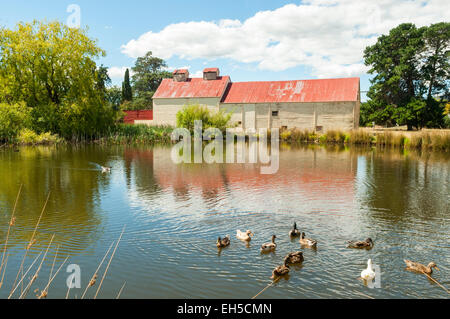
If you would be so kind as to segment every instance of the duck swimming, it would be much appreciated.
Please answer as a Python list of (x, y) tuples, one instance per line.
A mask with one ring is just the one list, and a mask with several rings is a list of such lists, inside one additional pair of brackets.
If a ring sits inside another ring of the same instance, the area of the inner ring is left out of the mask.
[(433, 262), (431, 262), (426, 266), (422, 264), (408, 260), (404, 260), (404, 261), (406, 264), (406, 269), (409, 270), (417, 272), (424, 273), (430, 276), (432, 273), (434, 268), (439, 271), (439, 269), (435, 263)]
[(230, 237), (228, 234), (225, 238), (221, 239), (221, 237), (218, 237), (216, 244), (216, 245), (218, 248), (222, 248), (226, 247), (230, 245)]
[(367, 269), (363, 270), (361, 273), (361, 278), (367, 281), (372, 281), (375, 277), (376, 274), (373, 268), (372, 261), (370, 258), (368, 261), (368, 265)]
[(303, 262), (304, 260), (303, 253), (300, 251), (296, 251), (298, 252), (292, 252), (288, 254), (285, 258), (285, 261), (286, 259), (288, 265), (294, 264), (298, 264)]
[(245, 232), (243, 232), (239, 230), (237, 230), (237, 232), (236, 237), (241, 240), (249, 242), (250, 240), (251, 242), (251, 236), (255, 235), (249, 230), (248, 230)]
[(295, 222), (294, 221), (293, 229), (289, 232), (289, 236), (292, 237), (298, 237), (300, 236), (300, 232), (297, 228), (297, 226)]
[(368, 238), (364, 241), (349, 241), (347, 247), (350, 248), (361, 249), (365, 248), (368, 249), (373, 248), (374, 243), (373, 242), (371, 238)]
[(277, 244), (275, 243), (276, 235), (273, 235), (272, 237), (272, 241), (270, 243), (266, 243), (261, 246), (261, 252), (268, 252), (275, 251)]
[(102, 173), (110, 173), (111, 171), (111, 167), (102, 167), (104, 166), (101, 167)]
[(284, 276), (288, 274), (290, 270), (289, 266), (287, 262), (287, 260), (285, 257), (284, 264), (275, 268), (272, 273), (271, 279), (276, 279), (279, 277)]
[(299, 239), (300, 244), (307, 247), (316, 248), (317, 246), (317, 241), (312, 239), (308, 238), (305, 237), (305, 233), (303, 231), (301, 234), (300, 241)]

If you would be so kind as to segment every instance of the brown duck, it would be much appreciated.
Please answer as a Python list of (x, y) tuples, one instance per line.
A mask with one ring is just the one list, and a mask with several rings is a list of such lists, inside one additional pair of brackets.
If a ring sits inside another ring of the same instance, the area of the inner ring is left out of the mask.
[(288, 274), (290, 270), (289, 266), (287, 262), (287, 260), (285, 257), (284, 264), (275, 268), (272, 273), (271, 279), (276, 279), (279, 277), (284, 276)]
[(374, 244), (371, 238), (368, 238), (364, 241), (349, 241), (348, 244), (348, 248), (363, 249), (368, 249), (372, 248)]
[(216, 244), (216, 245), (218, 248), (222, 248), (226, 247), (230, 245), (230, 237), (228, 234), (226, 237), (222, 239), (221, 237), (218, 237)]
[(303, 262), (304, 260), (303, 253), (300, 251), (296, 251), (298, 252), (292, 252), (288, 254), (285, 258), (285, 261), (286, 259), (288, 265), (293, 264), (298, 264)]
[(431, 262), (426, 266), (422, 264), (408, 260), (404, 260), (404, 261), (406, 264), (406, 269), (409, 270), (421, 273), (424, 273), (428, 275), (431, 275), (433, 271), (433, 268), (437, 268), (435, 269), (439, 271), (439, 269), (435, 263), (433, 262)]

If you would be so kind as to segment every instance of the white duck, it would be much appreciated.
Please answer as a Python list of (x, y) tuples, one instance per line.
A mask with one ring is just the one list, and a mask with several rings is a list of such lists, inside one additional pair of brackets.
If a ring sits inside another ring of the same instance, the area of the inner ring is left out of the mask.
[(372, 261), (373, 260), (369, 259), (367, 265), (368, 263), (368, 265), (367, 269), (366, 269), (361, 272), (361, 278), (367, 281), (371, 281), (375, 278), (376, 274), (373, 268)]
[(275, 243), (276, 235), (273, 235), (272, 237), (272, 241), (270, 243), (266, 243), (261, 246), (261, 252), (271, 252), (276, 250), (277, 244)]
[(237, 232), (236, 237), (241, 240), (243, 241), (247, 241), (247, 242), (251, 241), (251, 236), (255, 235), (249, 230), (248, 230), (245, 232), (243, 232), (239, 230), (237, 230)]

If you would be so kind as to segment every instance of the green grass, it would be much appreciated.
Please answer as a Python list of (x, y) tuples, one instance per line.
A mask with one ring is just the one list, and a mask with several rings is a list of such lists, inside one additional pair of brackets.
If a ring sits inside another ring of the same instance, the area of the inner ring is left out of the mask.
[(165, 143), (171, 143), (171, 134), (174, 128), (170, 126), (150, 126), (144, 125), (118, 124), (114, 126), (106, 136), (100, 139), (100, 142), (106, 143), (117, 144), (142, 144)]

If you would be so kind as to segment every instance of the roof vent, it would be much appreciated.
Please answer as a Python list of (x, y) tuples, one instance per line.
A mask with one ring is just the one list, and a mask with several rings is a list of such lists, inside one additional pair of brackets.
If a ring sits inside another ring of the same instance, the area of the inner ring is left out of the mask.
[(219, 76), (220, 73), (218, 68), (205, 68), (203, 72), (203, 79), (206, 80), (216, 80)]
[(185, 82), (188, 80), (189, 76), (189, 71), (186, 69), (178, 69), (180, 70), (175, 70), (173, 73), (174, 81), (179, 82)]

